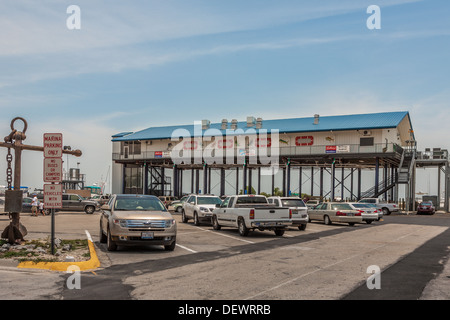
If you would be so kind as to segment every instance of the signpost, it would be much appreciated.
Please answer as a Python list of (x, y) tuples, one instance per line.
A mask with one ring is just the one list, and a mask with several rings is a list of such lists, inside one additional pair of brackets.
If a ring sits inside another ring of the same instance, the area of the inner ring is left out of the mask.
[(43, 137), (44, 159), (44, 176), (43, 178), (44, 182), (50, 182), (53, 184), (44, 184), (44, 207), (51, 210), (51, 250), (52, 254), (55, 254), (55, 246), (54, 242), (55, 236), (55, 209), (62, 208), (62, 185), (60, 184), (62, 181), (62, 156), (63, 150), (62, 133), (44, 133)]

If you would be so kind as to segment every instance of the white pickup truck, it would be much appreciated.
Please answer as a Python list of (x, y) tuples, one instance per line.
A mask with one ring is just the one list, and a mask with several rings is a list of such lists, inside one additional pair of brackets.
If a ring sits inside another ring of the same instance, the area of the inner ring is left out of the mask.
[(388, 215), (392, 213), (393, 212), (397, 212), (399, 211), (399, 207), (397, 204), (391, 203), (381, 200), (377, 198), (364, 198), (357, 202), (362, 203), (366, 203), (375, 205), (377, 209), (381, 210), (383, 213), (383, 215)]
[(262, 231), (265, 230), (273, 230), (277, 236), (282, 236), (288, 226), (292, 225), (292, 211), (288, 208), (275, 207), (269, 204), (266, 197), (261, 195), (237, 195), (228, 197), (219, 205), (213, 211), (212, 222), (214, 230), (220, 230), (222, 226), (227, 227), (233, 227), (238, 228), (240, 236), (247, 236), (249, 231), (257, 229)]

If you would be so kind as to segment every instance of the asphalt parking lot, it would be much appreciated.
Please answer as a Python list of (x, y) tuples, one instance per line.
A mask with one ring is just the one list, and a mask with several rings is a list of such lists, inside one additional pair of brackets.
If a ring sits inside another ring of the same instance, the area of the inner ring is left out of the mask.
[[(387, 290), (368, 290), (365, 284), (370, 275), (367, 271), (368, 267), (375, 265), (382, 269), (381, 279), (388, 278), (388, 272), (416, 253), (424, 246), (436, 241), (436, 249), (426, 251), (436, 253), (425, 262), (418, 275), (410, 265), (404, 266), (397, 278), (407, 271), (404, 280), (419, 289), (413, 298), (436, 298), (436, 290), (429, 289), (436, 277), (444, 273), (448, 253), (443, 245), (449, 232), (450, 218), (447, 214), (437, 214), (431, 217), (392, 215), (379, 222), (370, 225), (362, 224), (351, 227), (344, 224), (325, 225), (317, 222), (309, 223), (305, 231), (292, 228), (279, 237), (268, 231), (253, 231), (246, 237), (240, 237), (236, 229), (224, 228), (217, 232), (208, 225), (195, 226), (192, 222), (182, 224), (180, 215), (174, 215), (178, 223), (177, 248), (170, 253), (161, 246), (121, 247), (115, 252), (108, 252), (104, 244), (98, 242), (100, 212), (89, 215), (80, 212), (60, 213), (56, 214), (56, 237), (67, 239), (85, 238), (85, 229), (92, 235), (101, 264), (100, 268), (94, 272), (83, 273), (83, 285), (81, 290), (60, 289), (66, 275), (40, 271), (40, 280), (48, 276), (56, 285), (35, 293), (33, 298), (96, 299), (208, 299), (269, 300), (310, 299), (331, 300), (348, 298), (355, 299), (362, 295), (382, 292), (386, 294)], [(28, 229), (27, 239), (46, 238), (50, 233), (50, 216), (33, 217), (23, 213), (21, 221)], [(22, 280), (34, 272), (15, 271), (13, 266), (9, 265), (8, 278), (12, 273)], [(8, 223), (8, 216), (0, 216), (0, 229)], [(27, 281), (21, 281), (22, 290), (27, 289)], [(358, 296), (351, 295), (359, 290), (365, 291)], [(416, 264), (421, 264), (420, 257), (412, 260)], [(382, 288), (388, 287), (389, 283), (383, 281)], [(21, 290), (17, 285), (14, 290)], [(397, 293), (400, 298), (403, 293)]]

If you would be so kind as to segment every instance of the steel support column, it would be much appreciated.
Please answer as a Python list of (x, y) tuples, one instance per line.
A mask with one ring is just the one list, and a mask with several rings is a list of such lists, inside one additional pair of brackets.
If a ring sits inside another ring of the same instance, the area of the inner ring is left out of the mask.
[(334, 201), (335, 199), (335, 160), (333, 160), (331, 168), (331, 201)]
[(379, 159), (380, 158), (376, 157), (375, 170), (375, 194), (378, 194), (379, 188)]
[(299, 170), (299, 195), (301, 198), (302, 190), (302, 168), (300, 165)]
[(286, 196), (290, 196), (291, 194), (290, 189), (290, 182), (291, 178), (290, 176), (291, 174), (291, 170), (290, 161), (289, 161), (286, 166)]
[(207, 194), (208, 189), (208, 165), (205, 163), (204, 162), (203, 169), (203, 194)]

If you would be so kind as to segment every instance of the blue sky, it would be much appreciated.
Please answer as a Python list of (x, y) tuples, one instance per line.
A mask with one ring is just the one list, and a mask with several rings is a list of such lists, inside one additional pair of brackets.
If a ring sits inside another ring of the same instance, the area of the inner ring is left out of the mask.
[[(443, 0), (373, 0), (271, 1), (265, 0), (225, 1), (212, 0), (146, 1), (46, 1), (16, 0), (0, 2), (0, 129), (4, 137), (10, 132), (9, 123), (14, 116), (24, 116), (29, 122), (27, 144), (41, 145), (43, 132), (63, 132), (65, 144), (84, 151), (83, 158), (68, 160), (72, 167), (78, 161), (90, 184), (105, 178), (111, 162), (111, 135), (119, 132), (140, 130), (152, 126), (187, 124), (204, 119), (219, 123), (222, 118), (243, 120), (250, 115), (264, 119), (360, 113), (406, 110), (410, 112), (419, 148), (432, 147), (450, 148), (448, 140), (449, 104), (450, 2)], [(34, 187), (42, 186), (42, 155), (29, 151), (24, 156), (22, 184)], [(367, 7), (373, 3), (381, 8), (381, 30), (370, 30), (366, 27)], [(81, 30), (67, 30), (67, 6), (77, 4), (81, 10)], [(5, 163), (0, 160), (0, 184), (4, 184)], [(0, 150), (0, 159), (4, 159), (5, 150)]]

